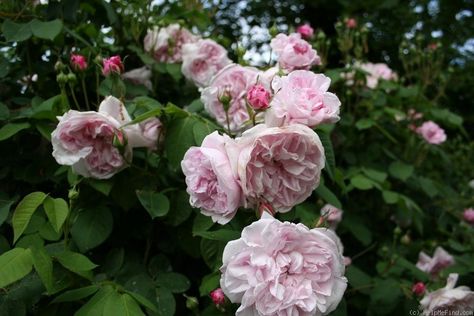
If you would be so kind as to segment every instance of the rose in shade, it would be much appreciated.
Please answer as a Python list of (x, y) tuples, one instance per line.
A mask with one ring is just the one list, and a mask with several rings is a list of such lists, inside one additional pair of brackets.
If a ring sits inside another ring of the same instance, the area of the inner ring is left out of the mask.
[(227, 52), (224, 47), (223, 47), (214, 41), (209, 39), (202, 39), (194, 43), (184, 44), (182, 48), (182, 60), (183, 58), (182, 71), (183, 75), (188, 79), (192, 81), (199, 87), (206, 87), (215, 74), (227, 65), (231, 63), (231, 61), (227, 56)]
[[(59, 164), (72, 166), (75, 172), (85, 177), (91, 177), (101, 179), (105, 179), (109, 178), (127, 166), (132, 157), (131, 146), (125, 146), (123, 154), (113, 145), (114, 138), (123, 139), (123, 131), (120, 130), (121, 124), (120, 116), (114, 115), (125, 111), (122, 103), (117, 99), (113, 97), (108, 97), (101, 104), (98, 112), (89, 111), (87, 112), (79, 112), (72, 109), (59, 118), (59, 124), (52, 133), (53, 156)], [(112, 112), (108, 111), (113, 108)]]
[(109, 58), (104, 58), (102, 62), (103, 62), (103, 67), (102, 72), (104, 76), (108, 76), (113, 73), (120, 74), (123, 72), (124, 68), (122, 61), (120, 56), (116, 55)]
[(428, 256), (426, 253), (422, 252), (419, 253), (419, 258), (416, 266), (421, 270), (432, 275), (437, 275), (441, 270), (454, 264), (454, 258), (446, 251), (441, 247), (436, 247), (433, 257)]
[(313, 72), (301, 70), (291, 72), (288, 76), (278, 77), (273, 80), (273, 87), (276, 92), (270, 105), (271, 107), (267, 112), (265, 118), (265, 123), (270, 126), (279, 126), (297, 123), (303, 124), (312, 127), (326, 123), (335, 123), (340, 119), (339, 115), (341, 103), (336, 95), (327, 91), (331, 82), (329, 78), (321, 74), (314, 74)]
[(309, 197), (319, 183), (321, 171), (325, 164), (324, 149), (319, 138), (315, 132), (306, 126), (298, 124), (282, 127), (270, 128), (263, 124), (259, 124), (243, 133), (241, 137), (236, 140), (237, 147), (229, 149), (233, 156), (238, 155), (237, 165), (233, 167), (238, 171), (242, 188), (248, 205), (257, 206), (262, 202), (268, 202), (276, 212), (286, 212)]
[(244, 123), (250, 119), (246, 106), (246, 95), (249, 88), (257, 82), (257, 77), (259, 73), (257, 69), (250, 67), (246, 67), (235, 64), (231, 64), (222, 69), (211, 81), (209, 86), (201, 91), (201, 99), (207, 112), (216, 119), (220, 125), (227, 127), (227, 118), (221, 98), (224, 94), (230, 99), (228, 114), (230, 130), (234, 132), (238, 131), (244, 128)]
[(282, 69), (288, 72), (298, 69), (304, 69), (309, 70), (314, 65), (320, 64), (320, 58), (310, 44), (301, 38), (300, 33), (294, 33), (288, 36), (280, 33), (274, 38), (272, 40), (270, 44), (272, 49), (278, 56), (278, 63)]
[(82, 71), (86, 70), (88, 66), (86, 58), (84, 56), (77, 54), (71, 54), (70, 59), (71, 66), (74, 70), (78, 71)]
[(313, 36), (314, 32), (313, 28), (308, 24), (305, 24), (298, 26), (296, 30), (302, 37), (306, 39), (310, 39)]
[(458, 274), (452, 273), (448, 277), (446, 286), (433, 292), (426, 294), (420, 302), (421, 307), (423, 311), (423, 315), (470, 315), (474, 309), (474, 292), (470, 290), (470, 288), (466, 286), (460, 286), (455, 288), (458, 278)]
[(431, 144), (433, 144), (437, 145), (442, 143), (446, 141), (447, 137), (444, 130), (437, 124), (435, 122), (431, 121), (426, 121), (428, 122), (425, 122), (419, 127), (416, 130), (417, 133), (422, 136), (425, 141)]
[(122, 74), (122, 79), (131, 81), (132, 83), (142, 85), (149, 89), (150, 90), (152, 90), (152, 86), (151, 77), (152, 74), (150, 69), (148, 67), (144, 66), (144, 67), (134, 69), (129, 71)]
[(344, 276), (345, 269), (340, 240), (333, 231), (323, 228), (309, 229), (302, 224), (294, 224), (287, 222), (280, 222), (265, 212), (261, 219), (244, 228), (240, 239), (229, 242), (224, 249), (220, 285), (226, 295), (232, 302), (241, 304), (235, 315), (274, 315), (278, 316), (299, 315), (326, 315), (335, 310), (341, 299), (347, 286), (347, 280)]
[(200, 208), (203, 214), (211, 217), (213, 221), (221, 224), (225, 224), (231, 220), (242, 203), (242, 191), (239, 185), (237, 176), (231, 167), (231, 159), (228, 154), (226, 147), (231, 146), (234, 141), (226, 135), (222, 136), (215, 132), (205, 137), (201, 147), (191, 147), (186, 153), (181, 164), (187, 186), (187, 191), (190, 196), (190, 203), (193, 207)]
[(172, 24), (162, 28), (155, 27), (152, 29), (148, 30), (147, 34), (144, 39), (144, 50), (152, 54), (155, 59), (160, 62), (171, 63), (182, 62), (182, 48), (184, 44), (194, 42), (199, 39), (186, 29), (181, 27), (179, 24)]

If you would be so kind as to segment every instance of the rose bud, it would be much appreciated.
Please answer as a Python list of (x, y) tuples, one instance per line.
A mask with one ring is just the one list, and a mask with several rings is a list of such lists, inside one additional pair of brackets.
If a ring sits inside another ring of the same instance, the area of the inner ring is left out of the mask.
[(418, 282), (414, 284), (412, 288), (412, 291), (415, 295), (420, 296), (424, 294), (426, 290), (426, 287), (424, 283), (422, 282)]
[(260, 84), (256, 84), (256, 85), (251, 86), (247, 93), (247, 100), (249, 104), (254, 110), (258, 111), (268, 109), (271, 97), (270, 91), (266, 90), (264, 86)]
[(357, 26), (357, 22), (354, 18), (350, 18), (348, 19), (347, 19), (345, 23), (347, 28), (351, 29), (355, 29)]
[(468, 208), (470, 209), (465, 209), (463, 213), (463, 217), (465, 221), (471, 224), (474, 224), (474, 209), (472, 208)]
[(102, 62), (103, 62), (103, 68), (102, 72), (104, 76), (108, 76), (112, 73), (120, 74), (123, 72), (124, 68), (123, 64), (121, 60), (121, 56), (116, 55), (109, 58), (104, 58)]
[(296, 30), (302, 37), (306, 39), (310, 39), (313, 36), (314, 32), (313, 28), (308, 24), (303, 24), (305, 25), (300, 25)]
[(220, 288), (218, 288), (210, 292), (210, 296), (215, 305), (218, 306), (223, 305), (225, 302), (225, 296), (223, 290)]
[(77, 71), (82, 71), (86, 70), (88, 66), (86, 58), (84, 56), (77, 54), (71, 54), (70, 59), (70, 63), (72, 68)]

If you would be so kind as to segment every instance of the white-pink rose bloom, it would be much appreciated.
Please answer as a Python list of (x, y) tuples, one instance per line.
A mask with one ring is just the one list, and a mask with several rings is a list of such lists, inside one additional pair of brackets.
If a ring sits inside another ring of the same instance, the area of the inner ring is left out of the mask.
[(435, 122), (431, 121), (425, 121), (420, 127), (416, 128), (416, 132), (424, 138), (426, 142), (437, 145), (442, 143), (446, 141), (447, 137), (444, 130), (437, 124)]
[(330, 204), (325, 204), (327, 205), (324, 205), (320, 212), (321, 216), (325, 219), (331, 229), (336, 229), (339, 223), (341, 222), (343, 214), (343, 210), (340, 209)]
[(223, 253), (223, 265), (221, 269), (222, 274), (220, 284), (223, 291), (232, 302), (241, 304), (236, 313), (237, 316), (301, 316), (326, 315), (335, 310), (341, 299), (347, 286), (347, 280), (344, 276), (345, 269), (340, 240), (334, 232), (325, 228), (315, 228), (310, 230), (302, 224), (294, 224), (287, 222), (281, 222), (264, 212), (261, 219), (244, 228), (240, 239), (228, 242)]
[(226, 49), (211, 39), (202, 39), (194, 43), (189, 43), (182, 46), (182, 60), (183, 58), (182, 71), (183, 75), (188, 79), (192, 81), (199, 87), (206, 87), (215, 74), (227, 65), (231, 63), (231, 60), (227, 57), (227, 53)]
[(270, 126), (279, 126), (297, 123), (303, 124), (312, 127), (326, 123), (335, 123), (340, 119), (339, 115), (341, 103), (336, 95), (327, 91), (330, 85), (331, 79), (322, 74), (314, 74), (313, 72), (304, 70), (298, 70), (290, 73), (289, 75), (275, 78), (272, 84), (275, 94), (270, 105), (270, 109), (266, 112), (265, 123)]
[(171, 63), (182, 62), (182, 47), (184, 44), (194, 42), (198, 40), (198, 37), (194, 35), (186, 29), (181, 27), (179, 24), (171, 24), (162, 28), (155, 27), (152, 29), (148, 30), (147, 34), (144, 39), (144, 50), (152, 54), (155, 59), (160, 62)]
[(356, 65), (357, 67), (366, 72), (367, 72), (366, 77), (366, 84), (368, 88), (372, 89), (376, 88), (380, 80), (380, 79), (387, 80), (396, 80), (397, 76), (395, 72), (391, 69), (384, 63), (372, 63), (364, 63)]
[(454, 264), (455, 260), (448, 252), (441, 247), (437, 247), (434, 253), (432, 258), (423, 251), (419, 253), (419, 258), (416, 267), (425, 272), (432, 275), (437, 275), (441, 270)]
[(207, 112), (216, 119), (220, 125), (227, 127), (227, 117), (222, 103), (219, 99), (224, 94), (230, 95), (230, 102), (228, 112), (230, 130), (234, 132), (241, 130), (244, 126), (244, 123), (249, 120), (249, 115), (246, 106), (246, 95), (249, 88), (253, 85), (257, 83), (257, 77), (259, 73), (257, 69), (250, 67), (246, 67), (236, 64), (232, 64), (227, 66), (214, 76), (209, 85), (201, 91), (201, 99)]
[(424, 315), (470, 315), (474, 309), (474, 293), (468, 286), (460, 286), (455, 288), (458, 278), (458, 274), (452, 272), (448, 277), (446, 286), (433, 292), (427, 293), (420, 303)]
[(276, 127), (270, 128), (263, 124), (259, 124), (243, 133), (241, 137), (236, 139), (237, 149), (230, 148), (230, 152), (235, 156), (234, 151), (238, 152), (237, 164), (233, 168), (237, 170), (246, 201), (248, 206), (255, 206), (262, 202), (269, 203), (276, 212), (286, 212), (309, 197), (313, 190), (319, 185), (321, 171), (325, 165), (324, 149), (318, 136), (313, 130), (306, 126), (298, 124), (282, 127)]
[(295, 33), (287, 35), (281, 33), (272, 39), (270, 45), (273, 51), (277, 54), (279, 66), (285, 71), (290, 72), (297, 69), (304, 69), (309, 70), (313, 65), (317, 65), (321, 63), (320, 58), (317, 53), (308, 42), (302, 39), (300, 33)]
[[(85, 112), (70, 110), (62, 116), (58, 117), (59, 123), (56, 128), (52, 133), (53, 156), (59, 164), (72, 166), (73, 170), (77, 173), (85, 177), (91, 177), (101, 179), (105, 179), (109, 178), (126, 167), (131, 159), (132, 153), (130, 145), (125, 146), (123, 156), (113, 144), (114, 137), (120, 139), (124, 139), (124, 133), (120, 130), (121, 124), (119, 117), (109, 111), (109, 108), (118, 108), (123, 107), (122, 103), (117, 99), (113, 97), (107, 97), (101, 104), (98, 112), (91, 111)], [(119, 109), (115, 113), (122, 111)]]
[(230, 146), (235, 141), (226, 135), (220, 136), (217, 131), (205, 137), (201, 147), (192, 147), (187, 151), (181, 164), (187, 186), (187, 191), (190, 196), (190, 203), (193, 207), (200, 208), (203, 214), (211, 217), (213, 221), (221, 224), (225, 224), (233, 218), (237, 210), (242, 204), (242, 191), (239, 185), (236, 173), (231, 169), (231, 162), (228, 155), (226, 147)]
[(147, 89), (152, 90), (152, 84), (151, 79), (152, 73), (150, 69), (146, 66), (142, 66), (144, 67), (137, 68), (129, 71), (122, 74), (122, 79), (128, 80), (135, 84), (140, 84), (146, 87)]

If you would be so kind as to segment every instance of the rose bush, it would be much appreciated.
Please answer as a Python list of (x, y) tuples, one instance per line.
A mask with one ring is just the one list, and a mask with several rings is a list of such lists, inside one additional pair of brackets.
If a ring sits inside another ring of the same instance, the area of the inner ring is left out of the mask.
[[(226, 2), (212, 9), (206, 1), (70, 1), (4, 1), (0, 3), (1, 40), (0, 61), (0, 178), (0, 315), (267, 315), (393, 315), (472, 310), (474, 246), (472, 143), (466, 110), (450, 107), (446, 91), (457, 84), (448, 78), (452, 67), (464, 72), (462, 63), (445, 58), (443, 54), (459, 47), (420, 37), (418, 26), (401, 42), (398, 57), (372, 47), (385, 33), (364, 14), (359, 17), (343, 16), (329, 28), (309, 24), (306, 15), (290, 20), (248, 11), (255, 3), (225, 11)], [(273, 8), (283, 15), (303, 8), (321, 15), (328, 12), (304, 1), (288, 9), (278, 0)], [(244, 21), (268, 21), (260, 28)], [(228, 25), (235, 14), (240, 23)]]

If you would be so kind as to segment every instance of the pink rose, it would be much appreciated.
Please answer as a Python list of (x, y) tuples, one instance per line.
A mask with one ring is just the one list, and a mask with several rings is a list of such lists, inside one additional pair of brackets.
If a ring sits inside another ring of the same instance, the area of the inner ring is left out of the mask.
[[(236, 139), (238, 156), (237, 165), (232, 166), (238, 173), (243, 191), (249, 205), (256, 206), (263, 202), (268, 202), (276, 212), (287, 212), (294, 206), (308, 198), (319, 183), (321, 171), (325, 164), (324, 149), (319, 138), (315, 132), (306, 126), (298, 124), (282, 127), (269, 128), (263, 124), (259, 124), (243, 133), (241, 137)], [(230, 147), (229, 151), (236, 156), (234, 148)]]
[(416, 132), (423, 137), (426, 142), (437, 145), (442, 143), (446, 141), (447, 137), (444, 130), (437, 124), (435, 122), (431, 121), (425, 121), (421, 126), (416, 129)]
[(82, 71), (86, 70), (88, 65), (87, 62), (86, 58), (84, 56), (77, 54), (71, 54), (70, 59), (71, 66), (74, 70), (78, 71)]
[(427, 293), (420, 303), (423, 310), (423, 315), (470, 315), (474, 309), (474, 292), (471, 291), (469, 287), (465, 286), (455, 287), (458, 278), (458, 274), (452, 273), (448, 277), (446, 286), (431, 293)]
[(333, 311), (341, 300), (347, 286), (347, 280), (344, 276), (345, 269), (342, 253), (342, 246), (339, 239), (333, 231), (323, 228), (309, 229), (302, 224), (282, 223), (265, 212), (261, 219), (244, 228), (240, 239), (228, 242), (224, 250), (222, 272), (220, 283), (222, 289), (231, 302), (241, 304), (236, 313), (237, 316), (250, 315), (272, 315), (277, 316), (300, 315), (326, 315)]
[(131, 81), (132, 83), (142, 85), (149, 89), (150, 90), (152, 90), (152, 86), (151, 77), (152, 74), (150, 69), (146, 66), (143, 67), (131, 70), (122, 74), (122, 79)]
[(274, 38), (272, 40), (270, 44), (272, 49), (278, 56), (278, 61), (281, 68), (288, 72), (298, 69), (304, 69), (309, 70), (314, 65), (320, 64), (320, 58), (310, 44), (301, 38), (301, 34), (295, 33), (288, 36), (280, 33)]
[(160, 120), (156, 117), (152, 117), (141, 122), (137, 124), (131, 125), (124, 127), (124, 130), (127, 135), (129, 144), (133, 147), (146, 147), (152, 149), (156, 149), (158, 141), (162, 132), (162, 124)]
[(181, 27), (179, 24), (172, 24), (162, 28), (155, 27), (147, 32), (147, 34), (144, 39), (144, 51), (151, 53), (158, 62), (173, 63), (182, 62), (182, 48), (184, 44), (194, 42), (199, 39), (186, 29)]
[(223, 305), (225, 302), (225, 296), (223, 290), (220, 288), (218, 288), (210, 292), (210, 296), (213, 302), (216, 306)]
[(257, 69), (250, 67), (246, 67), (235, 64), (231, 64), (222, 69), (211, 81), (209, 86), (205, 88), (201, 91), (201, 99), (207, 112), (216, 119), (220, 125), (227, 127), (227, 117), (222, 103), (219, 99), (223, 94), (227, 94), (230, 98), (228, 114), (230, 130), (234, 132), (241, 130), (244, 126), (244, 123), (250, 119), (246, 106), (246, 94), (249, 88), (257, 82), (257, 77), (259, 73)]
[(231, 167), (231, 162), (226, 148), (232, 144), (233, 140), (226, 135), (222, 136), (215, 132), (205, 137), (201, 147), (191, 147), (186, 153), (181, 164), (187, 186), (187, 191), (190, 196), (190, 203), (193, 207), (200, 208), (203, 214), (211, 217), (213, 221), (221, 224), (225, 224), (231, 220), (242, 203), (242, 191), (239, 185), (236, 174)]
[(382, 63), (372, 64), (374, 63), (362, 63), (355, 66), (367, 73), (366, 76), (366, 83), (368, 88), (372, 89), (376, 88), (378, 84), (381, 79), (386, 80), (397, 80), (397, 74), (391, 70), (386, 64)]
[(270, 102), (271, 96), (270, 92), (262, 85), (261, 84), (257, 84), (252, 86), (251, 86), (247, 93), (247, 100), (250, 106), (255, 110), (264, 110), (268, 108)]
[(419, 258), (416, 267), (423, 271), (432, 275), (437, 275), (441, 270), (454, 264), (454, 258), (447, 252), (441, 247), (437, 247), (432, 258), (423, 252), (419, 252)]
[(322, 217), (325, 219), (331, 229), (336, 229), (338, 224), (340, 223), (342, 219), (343, 211), (329, 204), (325, 204), (327, 205), (324, 205), (320, 212)]
[(209, 39), (202, 39), (194, 43), (184, 44), (182, 48), (182, 60), (183, 58), (182, 71), (183, 75), (188, 79), (192, 81), (199, 87), (206, 87), (215, 74), (227, 65), (231, 63), (231, 61), (227, 56), (227, 52), (224, 47), (223, 47), (214, 41)]
[(424, 283), (422, 282), (416, 282), (412, 287), (412, 291), (415, 295), (420, 296), (424, 294), (426, 290), (426, 287)]
[(313, 36), (314, 32), (313, 28), (308, 24), (302, 24), (304, 25), (300, 25), (296, 30), (302, 37), (306, 39), (310, 39)]
[(59, 118), (59, 124), (52, 133), (53, 156), (59, 164), (72, 166), (73, 170), (77, 173), (85, 177), (91, 177), (99, 179), (105, 179), (109, 178), (126, 167), (132, 156), (131, 146), (125, 146), (123, 155), (113, 145), (114, 137), (123, 138), (120, 118), (110, 113), (108, 109), (114, 108), (115, 112), (125, 111), (122, 103), (117, 99), (113, 97), (108, 97), (101, 104), (98, 112), (89, 111), (87, 112), (79, 112), (72, 109)]
[(109, 58), (104, 58), (102, 62), (103, 62), (103, 68), (102, 72), (104, 76), (108, 76), (113, 73), (120, 74), (123, 72), (124, 68), (123, 64), (121, 60), (121, 56), (116, 55)]
[(311, 71), (300, 70), (291, 72), (288, 76), (273, 79), (273, 87), (276, 92), (270, 105), (270, 109), (266, 112), (265, 123), (270, 126), (279, 126), (297, 123), (303, 124), (312, 127), (325, 123), (335, 123), (340, 119), (339, 114), (341, 103), (336, 95), (327, 91), (330, 84), (330, 79), (322, 74), (315, 74)]
[(463, 213), (463, 217), (465, 221), (471, 224), (474, 224), (474, 209), (472, 208), (468, 208), (470, 209), (465, 209)]
[(348, 18), (345, 22), (347, 28), (350, 29), (355, 29), (357, 26), (357, 21), (353, 18)]

